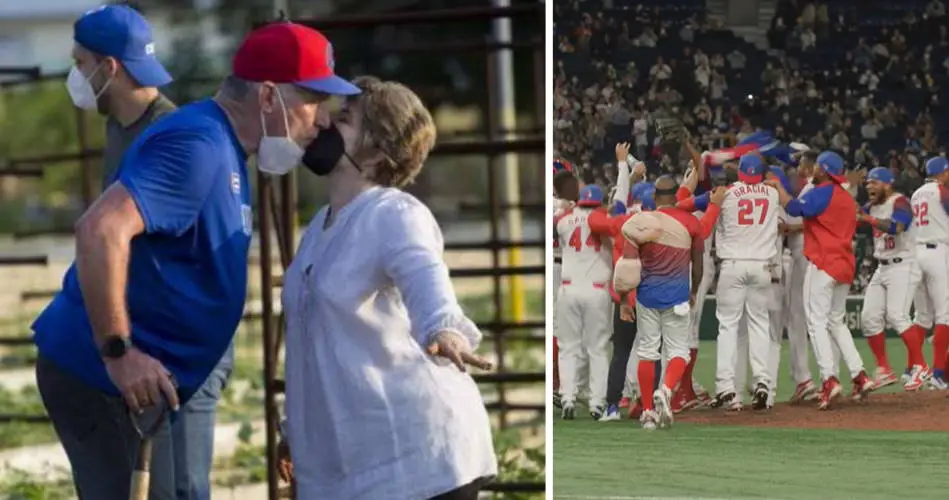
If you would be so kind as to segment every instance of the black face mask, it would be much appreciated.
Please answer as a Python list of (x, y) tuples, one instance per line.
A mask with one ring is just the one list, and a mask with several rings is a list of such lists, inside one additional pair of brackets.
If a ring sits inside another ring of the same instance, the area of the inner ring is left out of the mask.
[(348, 158), (358, 170), (361, 170), (356, 162), (346, 153), (344, 138), (335, 124), (331, 124), (329, 128), (320, 131), (319, 135), (306, 148), (302, 161), (303, 165), (318, 176), (326, 176), (332, 172), (342, 157)]

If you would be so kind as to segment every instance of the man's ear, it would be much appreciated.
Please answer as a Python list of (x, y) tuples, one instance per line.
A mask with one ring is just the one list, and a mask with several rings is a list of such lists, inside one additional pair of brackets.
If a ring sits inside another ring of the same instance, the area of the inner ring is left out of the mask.
[(261, 83), (258, 88), (258, 103), (262, 111), (266, 113), (272, 113), (277, 106), (276, 85), (272, 82), (266, 81)]

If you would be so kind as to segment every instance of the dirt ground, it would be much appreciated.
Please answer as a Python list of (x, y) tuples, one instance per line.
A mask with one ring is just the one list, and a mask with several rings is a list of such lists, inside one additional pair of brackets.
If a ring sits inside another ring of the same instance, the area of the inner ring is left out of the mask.
[(801, 405), (793, 405), (789, 403), (780, 403), (770, 410), (756, 411), (748, 407), (737, 413), (725, 413), (721, 410), (697, 409), (676, 416), (676, 421), (710, 425), (731, 425), (782, 428), (810, 428), (833, 429), (922, 431), (936, 431), (949, 432), (949, 420), (946, 416), (949, 409), (949, 400), (945, 391), (927, 392), (915, 393), (874, 394), (861, 404), (842, 397), (829, 411), (818, 411), (814, 402)]

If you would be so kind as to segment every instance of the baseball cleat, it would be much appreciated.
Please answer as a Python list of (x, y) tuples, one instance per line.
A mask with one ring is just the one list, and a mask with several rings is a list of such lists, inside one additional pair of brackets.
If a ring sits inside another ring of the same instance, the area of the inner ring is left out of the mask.
[(912, 369), (911, 367), (906, 369), (904, 372), (900, 377), (900, 379), (901, 383), (905, 384), (909, 382), (912, 378)]
[(622, 418), (620, 414), (619, 408), (616, 404), (612, 404), (607, 407), (606, 411), (603, 415), (599, 420), (601, 422), (618, 421)]
[(555, 391), (553, 394), (553, 405), (557, 408), (562, 408), (562, 402), (560, 393)]
[(853, 387), (851, 395), (852, 399), (856, 401), (863, 401), (876, 387), (874, 383), (867, 375), (865, 371), (861, 371), (853, 380)]
[(628, 397), (622, 397), (619, 403), (619, 408), (624, 409), (625, 409), (629, 408), (630, 404), (630, 398)]
[(912, 392), (920, 390), (921, 388), (925, 386), (932, 376), (932, 372), (928, 367), (920, 365), (914, 365), (910, 371), (909, 380), (904, 385), (904, 390), (908, 392)]
[(600, 420), (605, 413), (607, 408), (601, 405), (596, 405), (598, 406), (591, 407), (590, 412), (591, 419), (596, 421)]
[(567, 403), (562, 406), (562, 411), (561, 416), (563, 420), (575, 420), (575, 405), (571, 403)]
[(797, 385), (795, 391), (790, 400), (791, 404), (798, 404), (816, 399), (818, 396), (818, 390), (811, 379)]
[(899, 379), (892, 370), (888, 368), (878, 367), (876, 370), (873, 380), (876, 390), (897, 383)]
[(670, 401), (671, 391), (664, 385), (654, 392), (653, 399), (655, 410), (659, 418), (659, 426), (663, 428), (671, 427), (673, 423), (673, 413)]
[(653, 430), (657, 429), (659, 419), (656, 412), (653, 410), (646, 410), (642, 412), (640, 420), (643, 430)]
[(830, 408), (833, 401), (839, 397), (842, 391), (841, 385), (836, 377), (831, 377), (824, 381), (818, 402), (818, 410), (826, 410)]
[(694, 393), (696, 398), (699, 402), (699, 406), (710, 403), (712, 398), (708, 390), (703, 387), (694, 377), (692, 383)]
[(768, 402), (770, 398), (770, 391), (766, 385), (762, 383), (758, 383), (752, 397), (752, 408), (755, 410), (763, 410), (768, 408)]
[(742, 404), (740, 398), (739, 400), (734, 392), (728, 392), (717, 394), (713, 400), (709, 403), (709, 407), (718, 409), (719, 408), (730, 412), (739, 411), (742, 409)]
[(643, 413), (643, 407), (638, 396), (637, 396), (631, 405), (628, 410), (627, 415), (629, 419), (640, 419)]
[(944, 378), (940, 377), (931, 377), (928, 381), (928, 386), (930, 390), (949, 390), (949, 384)]

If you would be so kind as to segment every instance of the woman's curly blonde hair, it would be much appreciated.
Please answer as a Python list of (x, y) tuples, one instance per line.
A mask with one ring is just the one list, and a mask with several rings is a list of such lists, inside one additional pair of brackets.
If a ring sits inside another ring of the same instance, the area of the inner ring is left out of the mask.
[(362, 109), (363, 146), (374, 146), (387, 156), (389, 161), (381, 163), (370, 175), (370, 180), (382, 186), (402, 187), (411, 184), (420, 171), (436, 141), (436, 127), (429, 111), (419, 98), (412, 90), (398, 82), (381, 80), (370, 75), (354, 78), (353, 83), (362, 89), (362, 93), (349, 98), (349, 105)]

